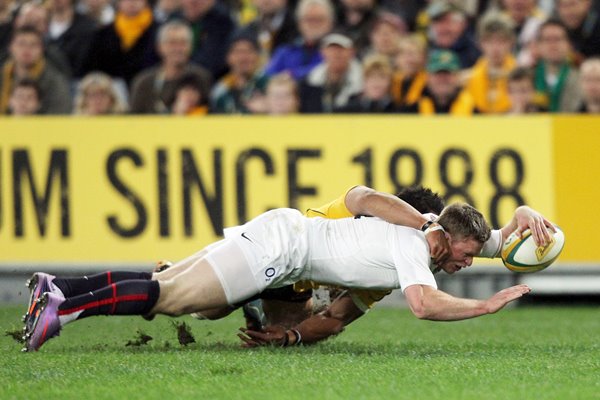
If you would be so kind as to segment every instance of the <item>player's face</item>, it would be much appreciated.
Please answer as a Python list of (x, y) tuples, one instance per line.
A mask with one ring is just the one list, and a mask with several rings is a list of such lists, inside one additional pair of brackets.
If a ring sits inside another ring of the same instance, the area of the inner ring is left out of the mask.
[(447, 274), (452, 274), (471, 265), (473, 261), (473, 257), (479, 254), (483, 245), (475, 240), (473, 239), (454, 239), (451, 235), (446, 234), (451, 249), (451, 253), (447, 261), (446, 261), (440, 266)]

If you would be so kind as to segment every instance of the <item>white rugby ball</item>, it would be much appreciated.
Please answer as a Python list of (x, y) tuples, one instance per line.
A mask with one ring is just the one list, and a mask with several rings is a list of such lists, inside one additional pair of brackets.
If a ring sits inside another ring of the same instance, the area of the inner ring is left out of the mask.
[(507, 239), (503, 245), (501, 252), (501, 257), (504, 264), (511, 271), (526, 273), (536, 272), (544, 269), (553, 263), (560, 254), (564, 246), (565, 240), (564, 233), (557, 227), (555, 227), (556, 231), (552, 236), (552, 241), (545, 246), (537, 246), (534, 241), (530, 230), (523, 231), (522, 237), (518, 237), (514, 231)]

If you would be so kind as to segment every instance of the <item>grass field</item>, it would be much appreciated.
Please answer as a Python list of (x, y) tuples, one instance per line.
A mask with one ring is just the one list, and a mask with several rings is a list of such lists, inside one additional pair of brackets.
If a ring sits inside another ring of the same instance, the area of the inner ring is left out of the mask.
[[(577, 399), (600, 399), (600, 311), (596, 308), (559, 308), (534, 307), (505, 310), (495, 315), (462, 322), (438, 323), (417, 320), (408, 311), (383, 308), (375, 310), (351, 326), (340, 337), (312, 347), (241, 349), (234, 332), (242, 323), (241, 315), (235, 314), (220, 322), (206, 322), (183, 318), (191, 327), (197, 342), (186, 347), (180, 346), (170, 320), (161, 316), (152, 322), (126, 317), (104, 317), (90, 318), (67, 326), (59, 337), (50, 341), (37, 353), (20, 353), (21, 346), (8, 336), (0, 337), (0, 399), (244, 399)], [(21, 327), (18, 323), (23, 307), (0, 307), (0, 326), (3, 332)], [(135, 338), (138, 329), (155, 338), (144, 346), (126, 348), (125, 343)]]

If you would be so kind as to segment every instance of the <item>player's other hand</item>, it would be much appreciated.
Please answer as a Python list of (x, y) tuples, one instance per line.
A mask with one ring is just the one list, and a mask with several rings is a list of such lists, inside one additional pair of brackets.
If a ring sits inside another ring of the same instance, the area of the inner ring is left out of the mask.
[(443, 230), (436, 230), (428, 232), (425, 236), (429, 246), (430, 250), (430, 255), (433, 260), (435, 264), (440, 265), (447, 259), (450, 254), (450, 246), (446, 237)]
[(507, 288), (500, 291), (495, 294), (486, 301), (486, 309), (489, 314), (495, 313), (504, 307), (508, 303), (517, 299), (530, 292), (531, 290), (527, 285), (521, 284), (523, 285), (518, 285)]
[(283, 344), (287, 334), (285, 328), (278, 326), (267, 326), (261, 331), (252, 330), (244, 328), (243, 327), (238, 330), (242, 331), (236, 335), (243, 341), (243, 347), (250, 348), (269, 345), (277, 345), (279, 346)]
[(520, 238), (523, 233), (527, 229), (531, 230), (534, 241), (537, 246), (544, 246), (551, 242), (552, 238), (550, 231), (557, 232), (553, 224), (536, 211), (526, 206), (519, 206), (515, 212), (515, 215), (517, 223), (517, 228), (516, 233)]

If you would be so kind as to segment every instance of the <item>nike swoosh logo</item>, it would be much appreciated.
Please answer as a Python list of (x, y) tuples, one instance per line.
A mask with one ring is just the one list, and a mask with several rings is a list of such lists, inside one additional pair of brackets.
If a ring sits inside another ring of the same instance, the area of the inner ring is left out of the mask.
[(241, 236), (249, 241), (253, 243), (251, 239), (248, 237), (247, 237), (245, 232), (244, 232), (240, 234), (242, 235)]

